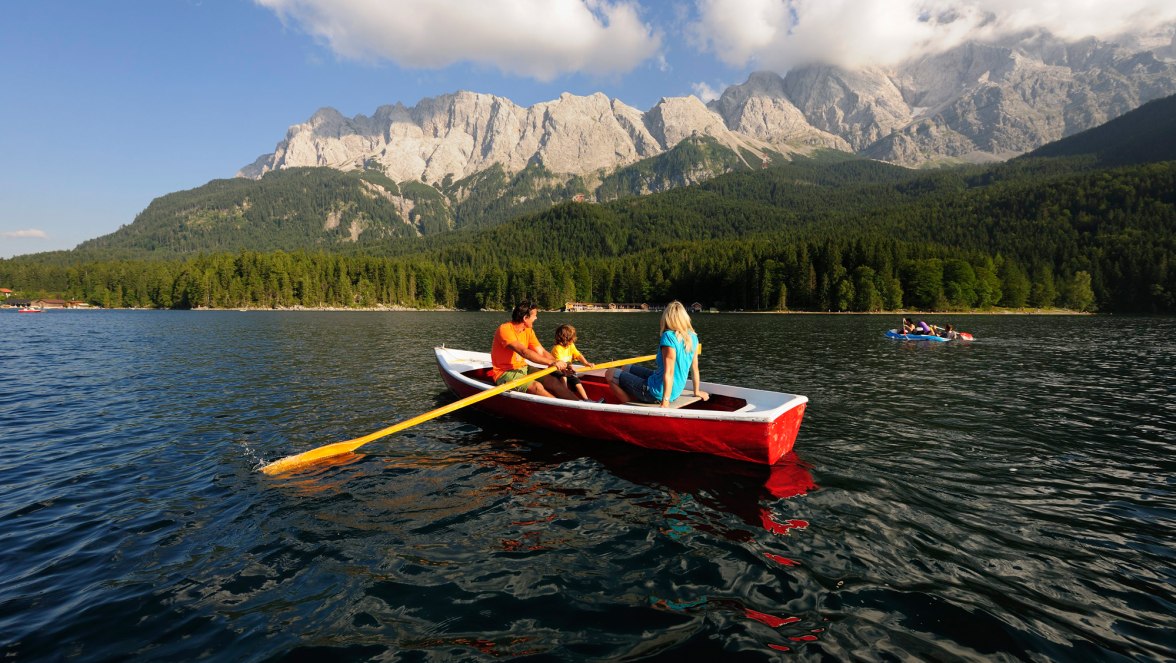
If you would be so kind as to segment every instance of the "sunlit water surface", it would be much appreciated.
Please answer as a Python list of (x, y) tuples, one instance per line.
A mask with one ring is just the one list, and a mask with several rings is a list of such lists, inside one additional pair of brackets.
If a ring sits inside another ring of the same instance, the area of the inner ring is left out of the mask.
[[(774, 468), (556, 436), (461, 411), (365, 446), (360, 455), (292, 477), (270, 478), (256, 471), (260, 462), (370, 432), (449, 402), (431, 357), (434, 344), (485, 350), (502, 313), (52, 311), (35, 315), (2, 311), (0, 397), (0, 654), (17, 659), (423, 660), (534, 657), (542, 659), (703, 658), (1094, 660), (1171, 658), (1176, 630), (1176, 504), (1172, 445), (1176, 437), (1176, 320), (1147, 318), (998, 316), (939, 317), (977, 335), (976, 343), (931, 345), (890, 341), (881, 333), (897, 319), (877, 316), (697, 315), (704, 379), (808, 395), (810, 402), (794, 454)], [(600, 361), (650, 353), (658, 335), (654, 314), (544, 314), (536, 326), (545, 343), (561, 320), (576, 324), (587, 357)]]

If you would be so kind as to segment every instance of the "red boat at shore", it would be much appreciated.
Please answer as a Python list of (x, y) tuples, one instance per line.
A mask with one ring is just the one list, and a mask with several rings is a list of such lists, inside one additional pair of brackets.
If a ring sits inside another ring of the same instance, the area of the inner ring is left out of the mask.
[[(591, 400), (605, 398), (604, 402), (563, 400), (515, 392), (507, 392), (482, 401), (474, 406), (499, 417), (579, 437), (619, 441), (652, 449), (710, 454), (750, 462), (771, 465), (792, 450), (808, 400), (805, 396), (703, 382), (702, 389), (711, 395), (705, 402), (694, 397), (690, 388), (668, 408), (615, 402), (601, 369), (578, 373)], [(442, 379), (453, 393), (463, 398), (494, 387), (488, 375), (491, 364), (489, 353), (435, 347), (436, 358)]]

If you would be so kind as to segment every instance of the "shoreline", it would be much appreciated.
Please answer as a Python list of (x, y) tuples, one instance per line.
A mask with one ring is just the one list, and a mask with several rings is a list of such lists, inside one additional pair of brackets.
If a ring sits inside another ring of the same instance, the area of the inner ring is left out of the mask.
[(948, 310), (940, 311), (926, 311), (904, 310), (873, 312), (854, 312), (846, 311), (842, 312), (822, 311), (742, 311), (739, 313), (778, 315), (863, 315), (916, 317), (921, 316), (991, 315), (1067, 315), (1086, 316), (1099, 315), (1095, 312), (1087, 312), (1064, 309), (1036, 309), (1020, 308), (1022, 309), (955, 311)]
[[(1094, 316), (1103, 314), (1065, 309), (1038, 309), (1023, 308), (1005, 310), (939, 311), (926, 311), (904, 310), (869, 312), (835, 311), (703, 311), (691, 313), (692, 316), (716, 314), (765, 315), (897, 316), (904, 317), (937, 316), (1007, 315), (1048, 316)], [(509, 312), (504, 309), (415, 308), (399, 306), (353, 307), (308, 307), (304, 306), (284, 307), (239, 307), (223, 308), (197, 307), (189, 309), (170, 309), (127, 307), (114, 307), (110, 308), (87, 306), (86, 307), (48, 308), (43, 311), (100, 311), (113, 310), (136, 311), (159, 311), (184, 310), (205, 312), (212, 311), (256, 312), (261, 311), (284, 312), (431, 312), (470, 313), (487, 312), (500, 313)], [(626, 309), (621, 310), (566, 311), (559, 309), (539, 309), (548, 314), (563, 313), (573, 315), (596, 314), (637, 314), (646, 313), (659, 314), (658, 310), (647, 311)], [(19, 310), (17, 306), (0, 306), (0, 310)]]
[[(705, 311), (691, 313), (691, 316), (717, 314), (778, 315), (911, 316), (1014, 315), (1056, 315), (1093, 316), (1099, 313), (1060, 309), (1022, 309), (971, 311), (927, 311), (905, 310), (870, 312), (832, 311)], [(294, 311), (309, 312), (439, 312), (476, 313), (481, 312), (510, 313), (504, 309), (416, 308), (397, 306), (361, 307), (298, 307), (283, 307), (193, 308), (192, 311), (271, 311), (290, 312)], [(577, 315), (590, 314), (659, 314), (661, 311), (622, 310), (565, 311), (560, 309), (539, 309), (546, 314), (564, 313)], [(171, 310), (167, 309), (120, 309), (125, 310)]]

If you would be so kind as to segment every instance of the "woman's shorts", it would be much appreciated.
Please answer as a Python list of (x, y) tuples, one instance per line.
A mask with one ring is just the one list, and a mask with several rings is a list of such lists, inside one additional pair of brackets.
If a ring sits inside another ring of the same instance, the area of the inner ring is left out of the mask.
[(661, 402), (651, 394), (647, 382), (648, 377), (654, 373), (654, 369), (641, 366), (629, 366), (627, 369), (617, 374), (617, 380), (622, 389), (634, 400), (645, 403), (653, 404)]

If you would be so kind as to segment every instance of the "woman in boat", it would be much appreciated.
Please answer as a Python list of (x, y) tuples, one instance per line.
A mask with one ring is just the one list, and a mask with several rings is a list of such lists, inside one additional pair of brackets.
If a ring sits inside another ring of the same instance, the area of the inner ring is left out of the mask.
[(610, 369), (606, 375), (613, 395), (622, 404), (631, 400), (668, 407), (683, 392), (688, 374), (692, 376), (695, 396), (706, 401), (710, 395), (701, 389), (697, 358), (700, 353), (700, 344), (684, 306), (679, 301), (672, 301), (664, 310), (660, 320), (661, 334), (655, 369), (638, 366), (628, 366), (621, 369)]
[(909, 334), (916, 333), (916, 328), (913, 322), (907, 317), (903, 317), (899, 332), (899, 333), (904, 334)]
[(951, 340), (958, 338), (959, 334), (955, 330), (953, 324), (949, 323), (941, 330), (939, 335), (944, 338)]

